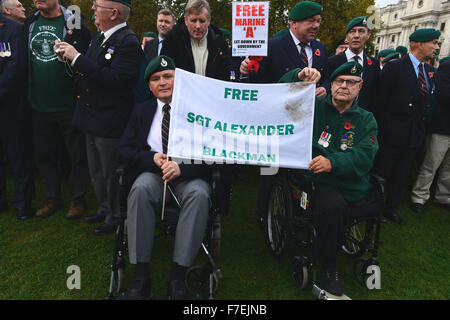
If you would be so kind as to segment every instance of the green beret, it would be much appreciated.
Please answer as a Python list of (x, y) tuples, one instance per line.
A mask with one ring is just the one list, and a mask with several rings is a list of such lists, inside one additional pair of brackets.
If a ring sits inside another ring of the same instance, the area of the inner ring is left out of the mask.
[(440, 60), (440, 64), (444, 63), (445, 61), (450, 60), (450, 56), (446, 56), (448, 57), (445, 57), (441, 59)]
[(393, 49), (383, 49), (385, 50), (381, 50), (378, 54), (378, 58), (382, 57), (386, 57), (388, 55), (392, 53), (393, 53), (397, 52)]
[(117, 2), (121, 3), (131, 8), (132, 4), (132, 0), (111, 0), (109, 1)]
[(166, 70), (175, 70), (175, 64), (173, 60), (169, 57), (164, 55), (162, 55), (154, 58), (150, 61), (145, 71), (144, 79), (147, 83), (151, 75), (155, 73)]
[(287, 28), (283, 29), (277, 32), (274, 36), (275, 37), (277, 37), (282, 35), (286, 33), (286, 32), (290, 29)]
[(406, 47), (402, 46), (398, 46), (395, 51), (399, 53), (405, 55), (403, 54), (407, 54), (408, 50)]
[(307, 19), (316, 15), (317, 15), (321, 14), (323, 9), (321, 5), (315, 2), (309, 1), (302, 1), (294, 6), (289, 15), (289, 20), (298, 21)]
[(384, 58), (383, 63), (386, 63), (393, 59), (397, 59), (400, 58), (400, 53), (398, 52), (394, 52), (389, 54)]
[(150, 37), (157, 38), (158, 36), (153, 32), (145, 32), (144, 35), (144, 37)]
[(219, 28), (219, 29), (222, 33), (222, 34), (225, 39), (229, 38), (227, 39), (231, 38), (231, 34), (232, 36), (231, 32), (223, 28)]
[(348, 45), (348, 42), (345, 36), (341, 38), (336, 44), (336, 48), (342, 45)]
[(330, 81), (333, 81), (337, 76), (344, 75), (354, 76), (361, 77), (363, 67), (358, 63), (355, 61), (351, 61), (353, 62), (348, 62), (344, 64), (339, 67), (332, 73), (330, 77)]
[(350, 21), (350, 22), (347, 26), (346, 31), (346, 35), (353, 27), (360, 26), (365, 27), (369, 30), (370, 30), (368, 26), (367, 19), (365, 16), (360, 16)]
[(431, 28), (422, 28), (424, 29), (419, 29), (410, 35), (409, 40), (415, 42), (428, 42), (439, 38), (441, 34), (442, 33), (438, 30)]

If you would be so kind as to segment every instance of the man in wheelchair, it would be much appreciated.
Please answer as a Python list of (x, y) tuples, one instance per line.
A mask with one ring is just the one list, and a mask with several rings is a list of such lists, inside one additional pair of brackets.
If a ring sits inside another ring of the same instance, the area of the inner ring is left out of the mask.
[[(357, 98), (363, 83), (361, 76), (362, 66), (356, 62), (347, 62), (333, 72), (330, 78), (331, 84), (331, 94), (322, 99), (318, 98), (316, 102), (313, 135), (313, 158), (309, 165), (309, 169), (313, 174), (315, 189), (313, 202), (313, 222), (317, 229), (317, 236), (318, 262), (320, 269), (320, 287), (327, 292), (337, 296), (343, 296), (343, 291), (336, 265), (339, 251), (342, 243), (347, 222), (355, 212), (352, 207), (362, 208), (370, 203), (371, 191), (372, 187), (369, 178), (369, 172), (372, 168), (375, 156), (378, 149), (377, 134), (377, 124), (372, 113), (358, 107)], [(299, 81), (300, 70), (296, 69), (284, 75), (280, 82), (290, 82)]]
[(167, 146), (170, 122), (170, 111), (174, 81), (175, 65), (172, 59), (166, 56), (158, 56), (150, 62), (145, 73), (145, 78), (155, 98), (135, 106), (127, 127), (121, 138), (117, 151), (119, 161), (133, 171), (135, 179), (127, 200), (127, 221), (129, 260), (134, 266), (133, 278), (127, 291), (120, 299), (144, 299), (150, 297), (150, 262), (155, 232), (155, 221), (160, 218), (164, 181), (170, 185), (180, 204), (180, 211), (175, 234), (175, 241), (172, 266), (168, 288), (168, 299), (188, 299), (185, 283), (185, 275), (187, 268), (191, 266), (200, 248), (206, 229), (210, 204), (211, 187), (208, 182), (209, 169), (206, 165), (178, 164), (167, 157)]

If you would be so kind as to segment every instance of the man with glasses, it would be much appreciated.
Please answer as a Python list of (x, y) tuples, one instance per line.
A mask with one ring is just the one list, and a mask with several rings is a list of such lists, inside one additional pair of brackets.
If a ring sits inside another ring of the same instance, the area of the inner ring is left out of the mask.
[(66, 43), (60, 43), (60, 55), (69, 61), (77, 77), (78, 100), (73, 123), (86, 134), (86, 144), (89, 169), (94, 190), (100, 207), (95, 214), (85, 219), (89, 223), (104, 222), (94, 230), (95, 236), (115, 232), (120, 217), (119, 204), (119, 192), (115, 174), (117, 166), (115, 152), (120, 137), (126, 126), (135, 101), (133, 89), (137, 86), (140, 65), (144, 55), (138, 37), (129, 27), (127, 23), (131, 9), (131, 0), (98, 0), (93, 2), (92, 8), (95, 14), (95, 23), (99, 25), (101, 32), (94, 37), (86, 54), (79, 53), (73, 46)]
[(34, 0), (34, 4), (38, 10), (26, 19), (23, 29), (27, 32), (29, 74), (29, 97), (32, 114), (34, 146), (36, 164), (44, 181), (45, 189), (46, 204), (36, 212), (36, 216), (44, 218), (53, 214), (62, 204), (62, 198), (60, 185), (62, 156), (66, 147), (70, 163), (70, 171), (68, 179), (70, 192), (70, 207), (67, 213), (67, 218), (73, 219), (83, 216), (85, 205), (85, 196), (89, 179), (87, 165), (84, 139), (83, 134), (72, 125), (73, 114), (76, 102), (75, 85), (67, 62), (59, 60), (54, 50), (54, 44), (63, 41), (73, 44), (79, 52), (86, 52), (91, 38), (89, 32), (83, 21), (74, 21), (78, 18), (73, 12), (59, 5), (58, 0)]
[[(378, 147), (377, 136), (377, 124), (373, 115), (369, 112), (359, 107), (356, 99), (363, 85), (363, 81), (361, 77), (362, 67), (359, 63), (352, 61), (344, 64), (336, 69), (330, 77), (331, 83), (331, 94), (324, 98), (317, 99), (314, 116), (313, 140), (312, 142), (313, 158), (309, 165), (309, 169), (313, 174), (313, 180), (316, 186), (314, 194), (314, 222), (317, 228), (318, 256), (320, 271), (320, 284), (322, 289), (335, 296), (343, 296), (343, 291), (336, 265), (339, 251), (342, 243), (347, 222), (352, 217), (349, 208), (367, 206), (373, 206), (371, 187), (368, 174), (372, 167)], [(280, 82), (296, 82), (300, 77), (300, 70), (296, 69), (283, 76)]]

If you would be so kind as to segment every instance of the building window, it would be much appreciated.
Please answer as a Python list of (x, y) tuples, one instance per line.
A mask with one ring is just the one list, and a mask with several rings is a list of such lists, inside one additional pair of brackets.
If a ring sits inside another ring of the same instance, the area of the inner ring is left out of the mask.
[(421, 0), (418, 2), (418, 8), (421, 8), (423, 6), (424, 2), (425, 1)]
[(379, 44), (381, 39), (379, 36), (377, 39), (377, 44)]
[(446, 26), (445, 22), (443, 23), (441, 23), (440, 30), (442, 33), (445, 29), (445, 24)]
[(394, 20), (397, 20), (398, 16), (398, 14), (395, 14), (394, 16)]
[(392, 43), (396, 42), (395, 41), (395, 35), (392, 35), (391, 40)]

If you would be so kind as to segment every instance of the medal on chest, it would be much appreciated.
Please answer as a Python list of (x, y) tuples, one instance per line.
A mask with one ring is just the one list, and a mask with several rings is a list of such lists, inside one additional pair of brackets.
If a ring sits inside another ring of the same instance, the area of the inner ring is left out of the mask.
[(323, 131), (318, 142), (318, 144), (324, 147), (324, 148), (328, 148), (329, 146), (332, 135), (329, 133), (325, 131)]
[(113, 54), (114, 54), (114, 46), (110, 46), (109, 50), (108, 48), (106, 55), (105, 53), (105, 58), (106, 60), (110, 60), (111, 59)]
[(11, 52), (10, 43), (3, 42), (1, 43), (0, 44), (0, 57), (9, 57), (11, 56)]

